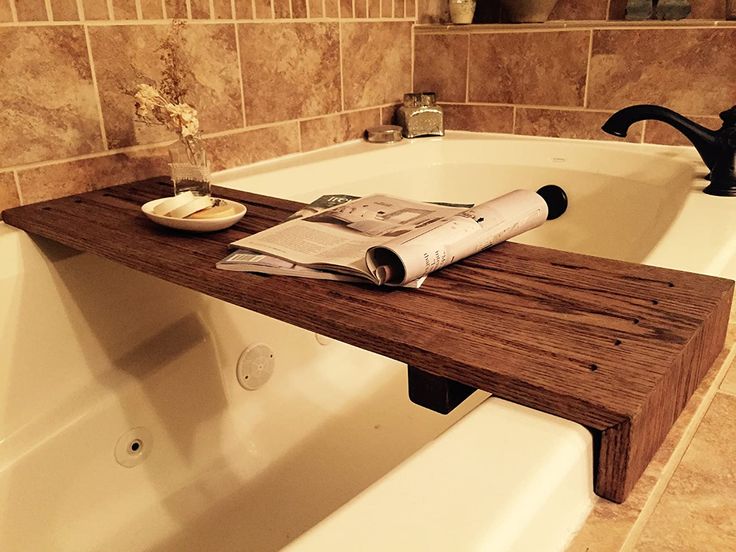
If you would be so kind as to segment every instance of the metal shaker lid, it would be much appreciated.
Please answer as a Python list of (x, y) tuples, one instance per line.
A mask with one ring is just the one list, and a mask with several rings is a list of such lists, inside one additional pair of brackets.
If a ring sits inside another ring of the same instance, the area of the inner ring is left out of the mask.
[(394, 125), (383, 125), (379, 126), (371, 127), (365, 130), (365, 138), (368, 142), (377, 143), (386, 143), (397, 142), (402, 139), (402, 130), (400, 126)]

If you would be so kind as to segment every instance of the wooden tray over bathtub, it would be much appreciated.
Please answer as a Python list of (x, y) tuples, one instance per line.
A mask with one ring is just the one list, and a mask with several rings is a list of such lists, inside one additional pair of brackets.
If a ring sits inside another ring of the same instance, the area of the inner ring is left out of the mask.
[(395, 359), (424, 371), (490, 392), (499, 397), (575, 421), (591, 429), (596, 446), (596, 493), (617, 503), (624, 500), (721, 349), (725, 336), (734, 285), (733, 281), (506, 242), (432, 275), (420, 290), (388, 289), (342, 283), (219, 271), (214, 264), (226, 254), (227, 243), (278, 223), (300, 206), (294, 202), (217, 188), (216, 195), (247, 203), (248, 215), (232, 229), (205, 235), (184, 234), (152, 224), (139, 210), (143, 203), (169, 194), (169, 184), (147, 181), (7, 210), (2, 217), (11, 225), (246, 308)]

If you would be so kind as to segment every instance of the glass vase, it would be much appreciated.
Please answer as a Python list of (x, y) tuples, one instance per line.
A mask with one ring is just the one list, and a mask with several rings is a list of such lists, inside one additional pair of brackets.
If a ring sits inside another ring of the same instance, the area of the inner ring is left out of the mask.
[(189, 191), (198, 196), (210, 196), (210, 170), (206, 152), (200, 140), (192, 140), (186, 141), (178, 140), (169, 146), (170, 168), (170, 173), (175, 195)]

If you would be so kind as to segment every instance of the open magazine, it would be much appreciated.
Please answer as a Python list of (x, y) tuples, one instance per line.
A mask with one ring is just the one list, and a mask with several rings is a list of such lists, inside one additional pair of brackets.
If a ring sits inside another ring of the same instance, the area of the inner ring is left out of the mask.
[(217, 264), (220, 269), (286, 275), (411, 287), (419, 287), (429, 273), (542, 224), (548, 216), (547, 202), (541, 195), (529, 190), (518, 190), (470, 208), (423, 203), (380, 194), (343, 201), (351, 196), (328, 196), (298, 212), (283, 223), (230, 244), (235, 251)]

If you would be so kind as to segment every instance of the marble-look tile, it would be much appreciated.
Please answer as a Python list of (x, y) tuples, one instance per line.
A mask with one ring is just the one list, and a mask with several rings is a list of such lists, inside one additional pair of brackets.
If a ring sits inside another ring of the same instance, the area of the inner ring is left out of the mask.
[(679, 460), (679, 456), (688, 445), (714, 394), (716, 384), (728, 367), (729, 355), (736, 345), (736, 325), (732, 318), (726, 338), (724, 348), (690, 399), (642, 476), (633, 489), (626, 501), (622, 504), (616, 504), (604, 499), (597, 499), (592, 512), (568, 548), (566, 552), (620, 552), (622, 546), (632, 532), (641, 513), (649, 501), (656, 498), (655, 493), (660, 478), (671, 475)]
[(179, 19), (188, 19), (186, 0), (165, 0), (166, 14), (167, 18), (172, 19), (174, 18)]
[[(591, 140), (621, 140), (602, 131), (601, 126), (613, 112), (580, 111), (528, 108), (517, 107), (515, 134)], [(632, 125), (625, 140), (629, 142), (640, 143), (642, 136), (642, 124)]]
[(367, 17), (372, 18), (379, 18), (380, 16), (381, 4), (381, 0), (368, 0), (367, 7)]
[(210, 19), (210, 9), (209, 0), (189, 0), (191, 12), (192, 19)]
[(689, 17), (691, 19), (725, 19), (726, 13), (726, 0), (697, 0), (691, 2), (691, 13)]
[(13, 17), (12, 12), (10, 8), (9, 0), (0, 0), (0, 23), (7, 22), (13, 22)]
[(142, 19), (163, 19), (163, 3), (159, 0), (140, 0), (141, 10), (141, 15)]
[(382, 0), (381, 11), (381, 18), (391, 18), (393, 15), (393, 0)]
[(353, 18), (353, 4), (352, 0), (340, 0), (339, 4), (340, 6), (340, 18)]
[(736, 82), (736, 65), (732, 62), (736, 55), (736, 28), (678, 29), (634, 29), (594, 31), (592, 56), (590, 65), (588, 98), (590, 108), (619, 109), (627, 105), (639, 103), (663, 104), (677, 111), (702, 115), (712, 115), (734, 104), (734, 88), (723, 84)]
[[(443, 0), (417, 0), (417, 22), (421, 24), (440, 24), (450, 22), (448, 2)], [(487, 2), (481, 3), (476, 2), (476, 15), (483, 10)], [(389, 0), (388, 5), (392, 4)], [(383, 0), (385, 6), (386, 0)]]
[(51, 0), (50, 3), (54, 21), (79, 21), (79, 16), (76, 0)]
[(253, 19), (253, 2), (250, 0), (235, 0), (235, 19)]
[(472, 102), (509, 103), (541, 105), (583, 106), (590, 31), (555, 31), (551, 32), (533, 32), (474, 34), (470, 35), (469, 98)]
[[(671, 126), (661, 122), (651, 120), (646, 122), (646, 126), (644, 138), (644, 142), (653, 144), (672, 145), (692, 145), (683, 134), (676, 130)], [(719, 129), (723, 123), (719, 117), (691, 117), (692, 120), (708, 128), (715, 130)]]
[(549, 20), (585, 20), (589, 21), (598, 20), (605, 20), (607, 16), (608, 4), (608, 0), (559, 0), (550, 15)]
[(340, 111), (339, 39), (337, 23), (284, 23), (275, 24), (240, 24), (239, 29), (242, 73), (245, 96), (246, 119), (249, 125), (321, 115)]
[(608, 13), (608, 20), (624, 20), (626, 11), (627, 0), (611, 0), (610, 3)]
[(323, 2), (320, 0), (308, 0), (309, 12), (309, 18), (320, 18), (324, 16), (323, 9)]
[[(173, 135), (161, 127), (149, 127), (134, 120), (134, 99), (123, 92), (124, 87), (132, 88), (141, 81), (139, 74), (157, 80), (161, 77), (161, 64), (156, 49), (169, 31), (168, 25), (132, 26), (122, 25), (107, 27), (91, 27), (89, 31), (108, 144), (112, 148), (172, 139)], [(189, 89), (186, 100), (198, 109), (201, 127), (204, 132), (214, 132), (242, 127), (241, 98), (234, 25), (229, 24), (199, 25), (192, 23), (184, 27), (185, 48), (191, 71), (187, 85)], [(117, 48), (110, 48), (109, 44), (116, 44)]]
[(300, 122), (301, 141), (302, 151), (308, 151), (363, 137), (365, 129), (378, 125), (380, 118), (380, 109), (374, 109), (348, 113), (343, 113)]
[(736, 397), (723, 394), (717, 394), (668, 485), (656, 508), (647, 522), (635, 548), (639, 552), (658, 552), (704, 550), (723, 551), (736, 549), (736, 467), (734, 463), (736, 456)]
[(405, 15), (406, 17), (415, 18), (416, 16), (416, 0), (405, 0)]
[(206, 146), (211, 162), (212, 170), (219, 170), (253, 163), (297, 152), (299, 151), (298, 122), (289, 122), (277, 125), (206, 139)]
[(445, 128), (451, 130), (461, 130), (479, 132), (513, 133), (514, 108), (509, 106), (454, 105), (443, 105)]
[(255, 15), (254, 19), (273, 19), (274, 16), (272, 11), (271, 0), (255, 0)]
[(14, 176), (12, 172), (0, 173), (0, 212), (5, 209), (15, 207), (20, 205), (20, 200), (17, 191)]
[(409, 91), (411, 84), (411, 22), (362, 22), (342, 24), (343, 56), (343, 78), (345, 109), (352, 109), (400, 101), (404, 93)]
[(330, 18), (339, 18), (339, 0), (324, 0), (324, 16)]
[(15, 7), (18, 21), (46, 21), (49, 19), (44, 0), (15, 0)]
[(165, 148), (154, 148), (131, 153), (120, 153), (99, 157), (44, 166), (19, 172), (19, 182), (24, 204), (34, 203), (143, 179), (168, 174), (168, 156)]
[(732, 395), (736, 395), (736, 360), (734, 360), (728, 370), (721, 384), (720, 389), (723, 392), (728, 393)]
[(367, 0), (354, 0), (354, 14), (355, 18), (367, 18)]
[(396, 113), (401, 104), (392, 104), (394, 105), (385, 106), (381, 107), (381, 124), (385, 125), (396, 124)]
[(84, 12), (85, 19), (90, 20), (106, 20), (110, 19), (110, 15), (107, 2), (103, 2), (99, 0), (82, 0), (82, 4)]
[(302, 19), (307, 18), (307, 0), (291, 0), (292, 10), (292, 17), (296, 19)]
[(397, 18), (403, 18), (404, 16), (404, 8), (405, 10), (404, 0), (394, 0), (394, 17)]
[(421, 34), (415, 36), (414, 90), (421, 91), (435, 91), (440, 102), (464, 102), (466, 98), (467, 65), (469, 36), (462, 34), (449, 34), (427, 35)]
[(214, 0), (213, 5), (214, 12), (213, 13), (213, 19), (233, 19), (233, 11), (232, 4), (231, 0)]
[(88, 58), (84, 33), (81, 26), (14, 27), (0, 28), (0, 42), (4, 49), (0, 62), (0, 83), (13, 83), (13, 86), (0, 86), (0, 150), (0, 167), (5, 167), (72, 156), (101, 150), (102, 146), (96, 100)]
[(277, 19), (289, 19), (291, 16), (290, 0), (272, 0), (274, 13), (274, 17)]
[(115, 20), (136, 20), (137, 18), (136, 4), (135, 0), (112, 0), (113, 14)]

